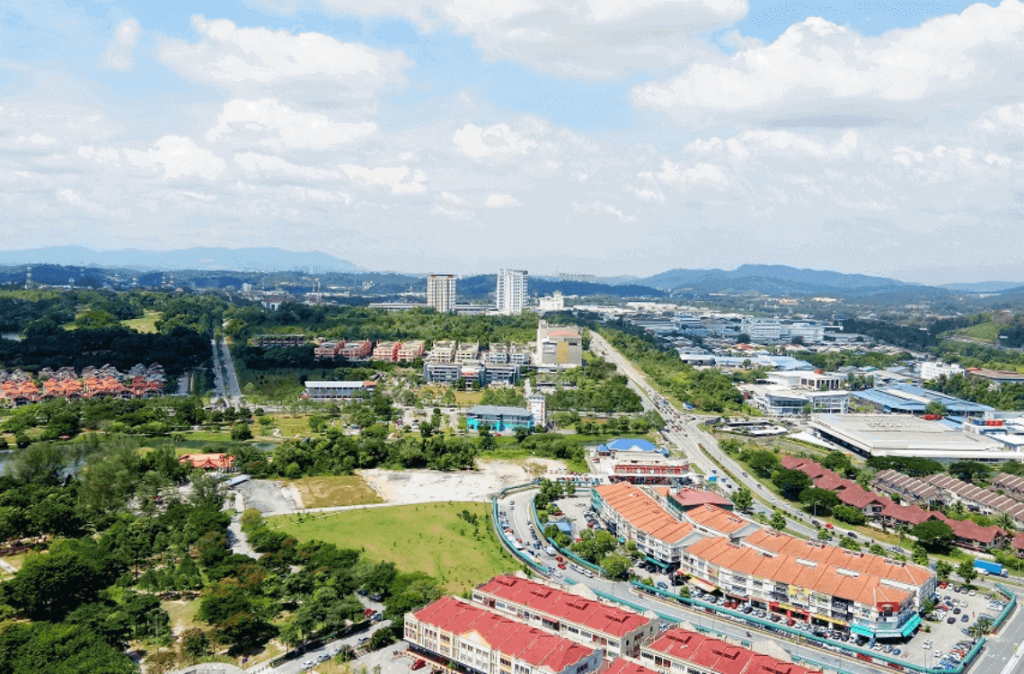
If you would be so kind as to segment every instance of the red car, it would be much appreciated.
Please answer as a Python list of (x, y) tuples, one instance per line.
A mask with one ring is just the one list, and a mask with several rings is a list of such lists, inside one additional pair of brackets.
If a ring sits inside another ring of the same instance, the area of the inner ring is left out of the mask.
[(425, 659), (418, 659), (411, 665), (411, 670), (417, 670), (423, 668), (426, 664)]
[(562, 570), (566, 570), (566, 568), (567, 568), (565, 564), (560, 562), (560, 563), (557, 564), (558, 568)]
[(833, 529), (834, 528), (832, 524), (827, 522), (825, 524), (825, 528), (829, 529)]
[(560, 562), (564, 562), (564, 558), (561, 556), (556, 556), (556, 561)]

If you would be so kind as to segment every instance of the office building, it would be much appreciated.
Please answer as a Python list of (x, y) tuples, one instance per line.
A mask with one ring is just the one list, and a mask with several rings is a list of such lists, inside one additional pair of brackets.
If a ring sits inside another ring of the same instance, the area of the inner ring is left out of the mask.
[(501, 406), (485, 405), (478, 405), (467, 412), (467, 427), (471, 430), (478, 430), (482, 426), (486, 424), (491, 431), (499, 433), (503, 431), (522, 427), (528, 429), (532, 428), (534, 421), (533, 417), (528, 409)]
[(456, 278), (452, 275), (437, 275), (431, 274), (427, 280), (427, 305), (441, 313), (449, 313), (455, 311), (456, 291)]
[(526, 303), (527, 291), (527, 272), (523, 270), (503, 270), (498, 271), (496, 290), (496, 308), (498, 313), (506, 315), (521, 315)]
[(300, 398), (314, 401), (345, 400), (358, 395), (370, 395), (376, 389), (376, 382), (370, 381), (306, 381), (305, 390)]

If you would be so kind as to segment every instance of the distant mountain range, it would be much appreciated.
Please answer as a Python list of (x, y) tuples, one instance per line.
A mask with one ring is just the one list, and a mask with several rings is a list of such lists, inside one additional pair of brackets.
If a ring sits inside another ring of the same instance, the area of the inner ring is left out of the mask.
[(147, 270), (201, 270), (258, 271), (267, 272), (300, 270), (309, 273), (349, 273), (361, 270), (351, 263), (321, 252), (295, 252), (277, 248), (195, 248), (167, 251), (128, 249), (112, 251), (97, 251), (77, 246), (64, 246), (12, 251), (0, 251), (0, 265), (51, 264), (69, 266), (89, 266)]
[[(711, 294), (760, 294), (772, 296), (807, 297), (822, 295), (853, 298), (859, 297), (895, 303), (921, 299), (949, 299), (972, 295), (1021, 296), (1024, 292), (1023, 282), (992, 281), (934, 286), (910, 283), (883, 277), (771, 265), (746, 264), (730, 271), (719, 269), (674, 269), (645, 278), (630, 276), (595, 278), (596, 282), (564, 281), (542, 276), (531, 276), (529, 283), (530, 294), (548, 294), (558, 289), (565, 294), (638, 298), (657, 298), (669, 295), (701, 297)], [(96, 251), (76, 245), (0, 252), (0, 266), (19, 267), (33, 264), (40, 273), (45, 265), (80, 268), (69, 272), (73, 276), (83, 277), (85, 267), (152, 272), (170, 271), (219, 272), (218, 281), (213, 285), (240, 284), (250, 274), (268, 274), (290, 272), (317, 276), (339, 274), (349, 281), (356, 281), (358, 276), (377, 285), (413, 288), (422, 283), (426, 274), (381, 274), (365, 270), (348, 261), (320, 252), (296, 252), (275, 248), (231, 248), (212, 247), (165, 251), (136, 250)], [(493, 293), (494, 275), (471, 275), (460, 278), (458, 290), (460, 297), (478, 297)], [(26, 270), (11, 271), (19, 280)]]

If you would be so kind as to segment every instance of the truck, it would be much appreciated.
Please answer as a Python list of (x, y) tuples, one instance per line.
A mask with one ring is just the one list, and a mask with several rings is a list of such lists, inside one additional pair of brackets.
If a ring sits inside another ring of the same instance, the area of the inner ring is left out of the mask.
[(979, 559), (975, 559), (973, 564), (975, 569), (982, 575), (993, 575), (1005, 577), (1008, 575), (1002, 564), (995, 562)]

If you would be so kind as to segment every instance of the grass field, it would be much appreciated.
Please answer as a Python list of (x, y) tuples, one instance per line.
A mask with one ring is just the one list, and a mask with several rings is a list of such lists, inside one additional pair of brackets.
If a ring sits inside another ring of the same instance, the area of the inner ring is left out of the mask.
[(976, 325), (961, 329), (959, 332), (975, 339), (993, 343), (997, 341), (1000, 330), (1007, 326), (994, 322), (988, 321)]
[(479, 405), (483, 397), (483, 392), (479, 391), (471, 392), (457, 391), (454, 393), (457, 404), (462, 405)]
[(157, 321), (161, 320), (163, 316), (162, 312), (145, 310), (143, 317), (135, 319), (129, 319), (121, 321), (121, 324), (142, 333), (156, 333), (157, 331), (155, 324)]
[(281, 435), (285, 438), (291, 438), (298, 434), (305, 436), (312, 436), (309, 425), (309, 415), (272, 415), (274, 422), (274, 427), (280, 429)]
[(313, 508), (371, 504), (384, 502), (361, 476), (330, 476), (306, 477), (296, 480), (285, 481), (290, 485), (295, 486), (299, 491), (306, 508)]
[[(346, 548), (363, 549), (368, 559), (394, 562), (401, 571), (421, 571), (439, 579), (450, 593), (461, 593), (498, 574), (516, 570), (520, 566), (501, 547), (486, 518), (490, 509), (488, 504), (449, 502), (353, 510), (298, 522), (298, 516), (284, 516), (270, 519), (270, 523), (302, 541), (321, 540)], [(474, 527), (457, 516), (463, 509), (479, 516), (478, 533), (474, 532)]]

